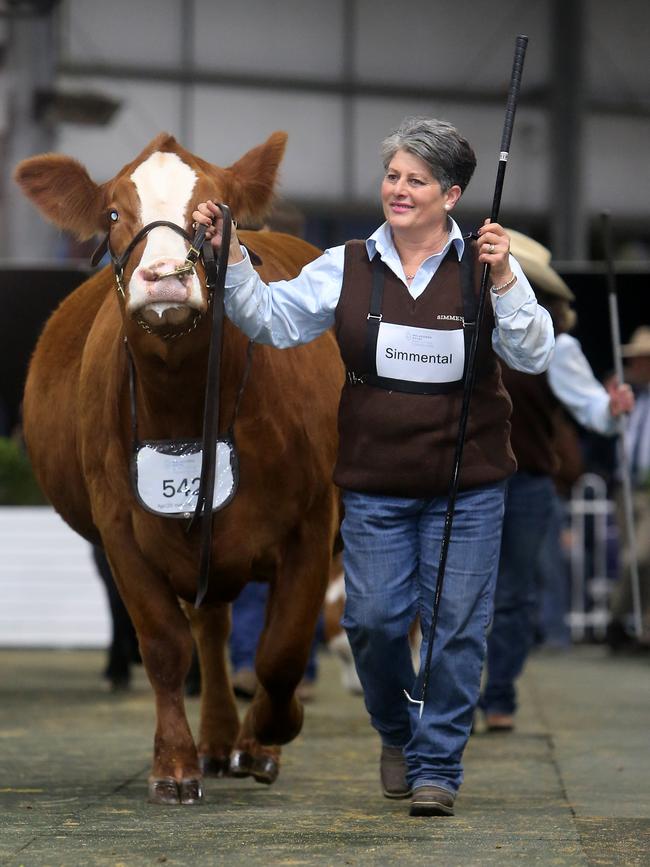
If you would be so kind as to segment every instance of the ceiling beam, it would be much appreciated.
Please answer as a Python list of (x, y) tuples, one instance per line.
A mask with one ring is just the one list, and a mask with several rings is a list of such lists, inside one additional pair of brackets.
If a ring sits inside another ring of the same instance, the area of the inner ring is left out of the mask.
[[(185, 85), (191, 84), (279, 91), (316, 93), (326, 95), (351, 96), (405, 100), (417, 99), (434, 102), (453, 102), (461, 104), (491, 104), (504, 106), (507, 95), (507, 87), (489, 89), (423, 87), (417, 84), (402, 84), (362, 81), (350, 78), (328, 79), (290, 75), (270, 75), (262, 73), (237, 73), (196, 68), (163, 67), (122, 64), (61, 61), (57, 67), (58, 74), (73, 77), (102, 77), (114, 80), (127, 80)], [(650, 118), (650, 101), (627, 96), (621, 99), (593, 97), (586, 97), (586, 107), (592, 113)], [(519, 100), (522, 107), (548, 108), (550, 101), (550, 89), (540, 86), (523, 89)]]

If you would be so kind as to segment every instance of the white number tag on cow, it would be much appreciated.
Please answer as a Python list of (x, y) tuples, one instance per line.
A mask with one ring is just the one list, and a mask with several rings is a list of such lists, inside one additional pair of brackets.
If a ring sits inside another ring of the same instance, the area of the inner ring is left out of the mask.
[[(139, 445), (133, 459), (134, 484), (137, 497), (143, 506), (149, 511), (162, 516), (187, 518), (193, 514), (197, 504), (202, 456), (201, 442), (197, 441), (148, 441)], [(234, 443), (229, 440), (218, 440), (216, 450), (217, 460), (213, 506), (213, 511), (223, 508), (234, 498), (238, 482), (238, 458)]]
[(445, 330), (438, 330), (381, 322), (377, 341), (376, 358), (377, 375), (384, 377), (412, 382), (440, 383), (455, 382), (461, 379), (463, 375), (465, 350), (463, 329)]

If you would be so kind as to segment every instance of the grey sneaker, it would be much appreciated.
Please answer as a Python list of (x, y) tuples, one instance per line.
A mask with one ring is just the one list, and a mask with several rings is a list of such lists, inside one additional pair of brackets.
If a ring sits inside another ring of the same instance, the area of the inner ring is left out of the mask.
[(411, 790), (406, 779), (406, 761), (403, 754), (402, 748), (382, 745), (380, 767), (380, 775), (382, 790), (385, 797), (393, 799), (403, 799), (410, 796)]
[(455, 796), (452, 792), (442, 788), (434, 786), (422, 786), (414, 789), (411, 802), (410, 812), (410, 816), (453, 816)]

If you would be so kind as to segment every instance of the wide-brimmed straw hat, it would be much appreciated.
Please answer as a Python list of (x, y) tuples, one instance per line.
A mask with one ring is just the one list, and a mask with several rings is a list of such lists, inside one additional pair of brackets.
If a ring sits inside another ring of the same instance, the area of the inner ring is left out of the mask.
[(646, 325), (637, 327), (631, 337), (630, 343), (625, 344), (621, 347), (622, 355), (626, 357), (645, 356), (650, 356), (650, 327)]
[(550, 266), (551, 256), (550, 251), (540, 243), (525, 235), (515, 230), (506, 229), (511, 241), (511, 253), (520, 264), (526, 276), (535, 287), (549, 294), (567, 301), (574, 301), (575, 297), (565, 282), (555, 270)]

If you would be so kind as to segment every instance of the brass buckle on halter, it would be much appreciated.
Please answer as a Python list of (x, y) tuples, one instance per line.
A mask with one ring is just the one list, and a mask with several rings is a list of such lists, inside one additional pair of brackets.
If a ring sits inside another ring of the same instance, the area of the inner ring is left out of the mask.
[(123, 268), (115, 269), (115, 277), (116, 281), (117, 289), (123, 300), (127, 300), (126, 299), (123, 282)]
[(154, 279), (155, 282), (168, 277), (183, 275), (191, 272), (195, 270), (197, 261), (201, 253), (200, 249), (191, 244), (187, 253), (185, 261), (185, 264), (174, 270), (161, 275), (157, 275)]
[(177, 276), (189, 273), (195, 270), (195, 261), (190, 260), (186, 260), (186, 264), (172, 271), (163, 274), (155, 275), (153, 283), (168, 277)]

